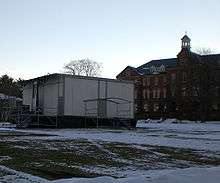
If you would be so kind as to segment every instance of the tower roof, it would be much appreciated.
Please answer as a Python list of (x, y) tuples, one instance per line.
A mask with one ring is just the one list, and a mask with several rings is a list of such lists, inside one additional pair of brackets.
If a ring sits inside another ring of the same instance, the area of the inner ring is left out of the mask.
[(190, 45), (191, 40), (187, 35), (186, 33), (181, 40), (182, 42), (182, 47), (181, 45), (182, 49), (186, 49), (190, 50), (191, 46)]
[(191, 39), (185, 34), (181, 40), (184, 41), (182, 40), (187, 40), (191, 41)]

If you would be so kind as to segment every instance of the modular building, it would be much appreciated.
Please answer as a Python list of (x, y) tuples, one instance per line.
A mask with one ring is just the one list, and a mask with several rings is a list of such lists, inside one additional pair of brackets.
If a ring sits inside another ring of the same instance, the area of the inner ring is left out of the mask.
[(31, 122), (29, 118), (29, 124), (49, 125), (49, 121), (59, 127), (79, 127), (102, 126), (135, 126), (133, 105), (134, 97), (134, 84), (130, 81), (122, 81), (111, 79), (63, 74), (51, 74), (40, 77), (24, 81), (23, 96), (23, 103), (25, 106), (29, 106), (31, 116)]

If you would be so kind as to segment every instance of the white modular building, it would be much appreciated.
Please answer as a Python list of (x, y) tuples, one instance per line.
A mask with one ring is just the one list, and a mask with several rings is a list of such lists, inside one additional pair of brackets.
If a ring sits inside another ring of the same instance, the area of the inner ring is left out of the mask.
[(112, 121), (132, 121), (134, 118), (134, 83), (130, 81), (120, 81), (118, 80), (94, 77), (80, 76), (64, 74), (52, 74), (24, 81), (23, 94), (23, 104), (29, 107), (33, 114), (49, 117), (58, 117), (58, 126), (83, 126), (82, 123), (90, 121), (93, 119), (99, 120), (99, 124), (104, 124), (106, 125)]

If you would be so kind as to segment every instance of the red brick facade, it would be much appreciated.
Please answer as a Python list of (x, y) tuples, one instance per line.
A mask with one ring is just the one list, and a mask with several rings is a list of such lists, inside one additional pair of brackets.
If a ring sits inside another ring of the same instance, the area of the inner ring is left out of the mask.
[(169, 59), (155, 60), (149, 62), (139, 67), (135, 68), (128, 66), (117, 76), (117, 79), (124, 80), (131, 80), (135, 81), (135, 112), (137, 118), (156, 118), (165, 117), (163, 118), (173, 117), (181, 119), (204, 120), (220, 120), (220, 55), (206, 55), (204, 56), (196, 54), (190, 51), (190, 40), (186, 35), (182, 39), (182, 49), (176, 58)]

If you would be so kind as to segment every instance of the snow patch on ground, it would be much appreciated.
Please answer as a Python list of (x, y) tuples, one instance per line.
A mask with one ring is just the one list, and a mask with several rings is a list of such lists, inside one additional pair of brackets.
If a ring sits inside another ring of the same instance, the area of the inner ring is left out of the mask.
[(30, 174), (25, 173), (13, 170), (4, 166), (0, 166), (0, 172), (2, 172), (7, 175), (0, 177), (0, 183), (48, 183), (48, 181), (42, 178), (30, 175)]
[[(98, 129), (40, 129), (33, 129), (15, 130), (17, 131), (31, 133), (53, 135), (55, 136), (43, 136), (29, 137), (27, 138), (40, 139), (54, 140), (65, 139), (86, 139), (90, 141), (97, 141), (118, 142), (131, 144), (153, 145), (174, 147), (181, 148), (186, 148), (198, 150), (203, 150), (210, 151), (208, 150), (216, 151), (220, 151), (220, 123), (218, 124), (195, 123), (191, 124), (184, 124), (162, 123), (146, 123), (144, 127), (131, 130), (120, 130)], [(22, 137), (25, 139), (26, 137)]]
[(16, 125), (8, 122), (0, 122), (0, 128), (16, 128)]
[(220, 166), (216, 167), (206, 168), (192, 168), (173, 170), (146, 171), (145, 173), (139, 175), (116, 179), (111, 177), (106, 176), (94, 178), (77, 178), (63, 179), (52, 181), (50, 181), (21, 172), (15, 171), (3, 166), (0, 166), (0, 171), (3, 171), (9, 174), (0, 178), (0, 182), (15, 183), (136, 183), (140, 182), (151, 183), (219, 183), (220, 175)]
[[(87, 140), (107, 154), (117, 158), (117, 155), (105, 148), (102, 144), (103, 141), (108, 142), (117, 142), (126, 143), (137, 148), (146, 150), (142, 145), (154, 145), (193, 149), (209, 155), (209, 152), (216, 153), (216, 157), (220, 155), (220, 123), (196, 123), (198, 122), (190, 123), (186, 122), (182, 123), (177, 123), (175, 119), (164, 120), (166, 121), (159, 120), (149, 121), (139, 121), (137, 125), (138, 128), (133, 130), (120, 130), (98, 129), (23, 129), (21, 130), (5, 128), (0, 127), (0, 131), (7, 131), (5, 130), (37, 134), (54, 135), (52, 136), (25, 136), (17, 138), (12, 138), (12, 140), (38, 139), (48, 140), (83, 139)], [(0, 166), (0, 173), (4, 171), (8, 175), (0, 177), (0, 182), (16, 183), (14, 182), (23, 183), (77, 183), (82, 183), (86, 182), (91, 183), (135, 183), (139, 182), (154, 183), (197, 183), (195, 182), (204, 183), (218, 183), (220, 179), (220, 167), (202, 168), (191, 168), (175, 170), (165, 170), (143, 171), (139, 170), (132, 174), (132, 170), (127, 170), (126, 178), (115, 179), (115, 178), (108, 176), (93, 178), (75, 178), (50, 181), (12, 170), (2, 166)], [(1, 157), (5, 159), (9, 157)], [(152, 149), (146, 149), (150, 151)]]
[(115, 179), (111, 177), (107, 177), (89, 178), (90, 179), (82, 178), (65, 179), (53, 181), (53, 183), (136, 183), (140, 182), (151, 183), (218, 183), (220, 178), (220, 165), (219, 167), (205, 168), (192, 168), (176, 170), (151, 171), (147, 172), (143, 175), (136, 176), (132, 177), (117, 179)]

